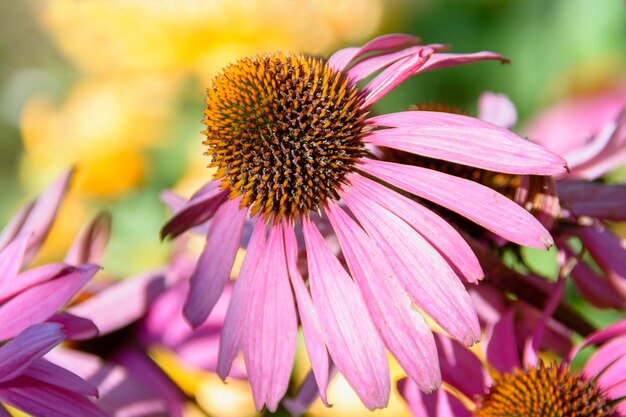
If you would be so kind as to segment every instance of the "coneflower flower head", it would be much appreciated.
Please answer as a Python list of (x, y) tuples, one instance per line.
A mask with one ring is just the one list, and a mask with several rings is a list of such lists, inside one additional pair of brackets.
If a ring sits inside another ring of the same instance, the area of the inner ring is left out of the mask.
[[(342, 49), (325, 61), (300, 55), (276, 53), (242, 59), (222, 71), (209, 87), (204, 119), (207, 151), (216, 177), (185, 203), (162, 229), (162, 236), (175, 236), (210, 219), (206, 245), (193, 274), (184, 314), (196, 326), (206, 319), (226, 286), (248, 215), (255, 224), (227, 312), (220, 342), (219, 375), (225, 377), (238, 350), (242, 350), (256, 405), (274, 410), (287, 389), (293, 361), (298, 322), (302, 323), (306, 346), (322, 399), (325, 403), (330, 357), (369, 409), (385, 407), (390, 390), (386, 347), (424, 391), (434, 390), (440, 381), (434, 338), (415, 304), (457, 339), (470, 346), (480, 338), (480, 328), (470, 299), (459, 278), (476, 283), (483, 273), (471, 249), (452, 226), (428, 209), (394, 190), (390, 185), (460, 213), (506, 239), (544, 249), (553, 243), (546, 229), (516, 203), (480, 184), (433, 170), (377, 160), (367, 150), (374, 146), (383, 146), (438, 159), (514, 174), (550, 175), (565, 170), (563, 159), (497, 126), (468, 117), (444, 113), (416, 111), (368, 117), (371, 106), (413, 74), (486, 59), (506, 60), (495, 53), (447, 54), (441, 45), (419, 46), (419, 39), (408, 35), (387, 35), (375, 39), (362, 47)], [(316, 215), (327, 216), (337, 237), (349, 271), (343, 266), (320, 232)], [(305, 249), (309, 269), (303, 274), (298, 267), (299, 249)], [(378, 73), (361, 89), (356, 83)]]

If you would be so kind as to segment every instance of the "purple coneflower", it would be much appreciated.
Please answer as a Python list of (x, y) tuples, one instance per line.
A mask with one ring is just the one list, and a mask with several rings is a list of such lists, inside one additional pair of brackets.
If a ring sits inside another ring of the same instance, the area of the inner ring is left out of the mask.
[[(565, 171), (565, 160), (501, 127), (473, 118), (445, 113), (412, 111), (369, 117), (370, 107), (405, 80), (418, 73), (476, 61), (503, 58), (495, 53), (445, 54), (441, 45), (420, 46), (414, 36), (394, 34), (376, 38), (362, 47), (339, 50), (326, 61), (301, 55), (276, 53), (242, 59), (224, 69), (209, 87), (205, 115), (207, 152), (216, 171), (214, 179), (195, 194), (163, 228), (162, 236), (175, 236), (212, 218), (206, 244), (193, 275), (184, 314), (194, 326), (205, 321), (227, 284), (247, 216), (256, 222), (228, 309), (221, 338), (218, 372), (224, 378), (241, 348), (256, 405), (275, 410), (288, 385), (292, 367), (299, 316), (315, 378), (325, 403), (330, 357), (369, 409), (386, 406), (390, 388), (386, 350), (390, 351), (422, 391), (433, 391), (440, 382), (434, 338), (416, 306), (464, 344), (471, 345), (481, 337), (477, 318), (461, 280), (476, 283), (483, 273), (472, 251), (453, 227), (429, 210), (398, 192), (413, 194), (457, 212), (506, 239), (524, 245), (545, 248), (553, 244), (549, 233), (528, 212), (497, 192), (472, 181), (428, 169), (376, 160), (367, 152), (370, 145), (390, 147), (425, 156), (512, 174), (551, 175)], [(328, 216), (350, 271), (346, 271), (316, 227), (318, 216)], [(301, 233), (309, 269), (303, 277), (297, 266)], [(381, 70), (361, 89), (357, 83)]]

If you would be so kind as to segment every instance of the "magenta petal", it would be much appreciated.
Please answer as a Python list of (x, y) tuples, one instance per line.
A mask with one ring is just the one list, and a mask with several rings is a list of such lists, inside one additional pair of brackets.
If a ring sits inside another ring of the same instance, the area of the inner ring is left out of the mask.
[(101, 213), (91, 222), (85, 227), (81, 231), (72, 244), (66, 255), (64, 261), (69, 264), (78, 265), (85, 263), (99, 263), (103, 255), (111, 233), (111, 216), (107, 213)]
[(40, 358), (53, 348), (64, 340), (65, 334), (61, 325), (54, 323), (42, 323), (31, 326), (18, 335), (11, 341), (0, 347), (0, 383), (8, 381), (14, 378), (21, 373), (36, 360)]
[(600, 344), (610, 339), (623, 336), (626, 336), (626, 320), (623, 320), (595, 332), (588, 336), (582, 343), (578, 345), (572, 350), (568, 356), (568, 361), (575, 357), (578, 352), (588, 346), (596, 344)]
[(465, 278), (468, 282), (476, 283), (483, 278), (484, 274), (476, 256), (462, 236), (447, 222), (436, 214), (421, 205), (378, 183), (357, 174), (349, 174), (346, 179), (354, 186), (353, 190), (376, 202), (405, 221), (410, 225), (428, 241), (453, 268), (457, 275)]
[[(399, 113), (397, 117), (403, 119), (401, 127), (379, 130), (373, 132), (365, 136), (364, 140), (378, 146), (384, 146), (436, 159), (440, 159), (493, 171), (514, 174), (549, 175), (565, 172), (566, 163), (563, 158), (534, 143), (522, 138), (506, 129), (478, 119), (465, 116), (440, 112), (415, 111)], [(386, 119), (382, 116), (377, 123), (386, 125)]]
[(405, 400), (411, 411), (413, 417), (470, 417), (472, 415), (462, 403), (453, 396), (442, 389), (435, 393), (429, 394), (422, 394), (414, 382), (407, 378), (398, 381), (397, 386), (401, 395)]
[(52, 279), (58, 276), (69, 267), (67, 264), (59, 263), (45, 265), (22, 272), (9, 281), (3, 281), (0, 285), (0, 302), (4, 301), (29, 288), (41, 283)]
[(388, 34), (380, 36), (370, 41), (361, 47), (355, 47), (342, 49), (334, 53), (327, 61), (327, 65), (335, 70), (342, 71), (353, 61), (361, 56), (370, 52), (396, 49), (416, 45), (420, 43), (420, 38), (411, 35), (397, 34)]
[(204, 322), (217, 302), (229, 278), (236, 254), (239, 248), (247, 210), (239, 210), (239, 198), (222, 204), (211, 223), (207, 236), (206, 244), (190, 280), (190, 291), (183, 310), (186, 317), (193, 326), (197, 326)]
[(491, 92), (485, 92), (480, 97), (478, 103), (478, 117), (482, 120), (507, 129), (512, 129), (517, 121), (517, 112), (515, 107), (509, 98), (503, 94), (498, 94)]
[(99, 269), (96, 265), (87, 264), (77, 268), (68, 267), (65, 271), (55, 278), (28, 289), (8, 301), (0, 307), (0, 323), (4, 324), (0, 328), (0, 341), (13, 337), (32, 324), (43, 321), (50, 317), (60, 308), (69, 301)]
[[(622, 353), (622, 355), (609, 365), (599, 376), (597, 380), (598, 386), (604, 389), (610, 389), (615, 386), (620, 384), (626, 382), (626, 355)], [(622, 338), (621, 342), (623, 343), (626, 341)]]
[[(614, 363), (621, 358), (626, 358), (626, 336), (617, 337), (602, 345), (590, 358), (585, 365), (584, 370), (585, 375), (590, 378), (595, 378), (602, 373), (608, 368), (612, 368)], [(626, 379), (626, 370), (616, 373), (621, 375)]]
[(564, 206), (568, 209), (576, 216), (586, 216), (609, 220), (622, 221), (626, 220), (626, 185), (612, 185), (582, 181), (558, 181), (557, 186), (558, 196)]
[(511, 372), (515, 369), (521, 368), (520, 357), (518, 351), (514, 325), (515, 315), (514, 310), (510, 310), (501, 317), (499, 321), (492, 325), (488, 325), (486, 330), (485, 355), (487, 360), (495, 369), (501, 373)]
[(480, 327), (468, 293), (454, 272), (444, 259), (410, 226), (395, 215), (378, 205), (375, 201), (351, 192), (345, 192), (342, 197), (348, 206), (380, 249), (384, 258), (388, 260), (396, 276), (413, 301), (449, 333), (468, 346), (480, 341)]
[(176, 212), (168, 222), (164, 226), (161, 231), (161, 239), (168, 237), (174, 238), (187, 230), (208, 220), (213, 216), (221, 205), (227, 198), (228, 192), (220, 190), (218, 181), (211, 181), (194, 195), (180, 210)]
[(315, 310), (309, 293), (299, 272), (297, 263), (298, 249), (295, 233), (292, 227), (286, 225), (284, 229), (285, 249), (289, 274), (297, 303), (299, 315), (302, 325), (307, 352), (312, 366), (313, 373), (319, 389), (319, 395), (324, 404), (328, 406), (326, 393), (329, 377), (329, 359), (319, 319)]
[(238, 277), (234, 284), (232, 296), (225, 317), (220, 339), (217, 372), (220, 377), (225, 380), (229, 373), (233, 362), (241, 347), (244, 322), (248, 307), (251, 302), (252, 288), (255, 283), (257, 269), (263, 255), (265, 246), (265, 224), (261, 221), (257, 221)]
[(21, 376), (5, 386), (0, 386), (0, 400), (16, 408), (35, 416), (58, 417), (76, 416), (85, 417), (107, 417), (107, 414), (101, 410), (92, 402), (82, 395), (66, 390), (62, 388), (44, 383), (40, 383), (35, 379), (25, 376)]
[(256, 408), (260, 411), (265, 403), (270, 412), (274, 412), (287, 390), (295, 356), (297, 329), (297, 318), (286, 262), (282, 226), (278, 225), (271, 228), (263, 257), (257, 267), (257, 277), (251, 289), (250, 303), (245, 319), (245, 333), (243, 339), (243, 352), (248, 377), (251, 385)]
[(367, 109), (392, 90), (406, 80), (417, 73), (420, 67), (422, 67), (433, 53), (433, 49), (427, 47), (422, 49), (416, 54), (398, 61), (391, 65), (367, 84), (363, 91), (365, 92), (365, 99), (362, 105), (362, 109)]
[(458, 213), (506, 239), (519, 244), (544, 249), (549, 248), (553, 243), (552, 238), (547, 230), (527, 211), (509, 199), (489, 188), (472, 181), (424, 168), (361, 158), (359, 166), (360, 169), (389, 183), (421, 197), (434, 202)]
[(303, 229), (307, 253), (310, 284), (313, 302), (321, 322), (329, 352), (334, 362), (369, 410), (385, 407), (388, 401), (390, 389), (389, 378), (389, 369), (384, 346), (355, 284), (329, 249), (318, 230), (309, 219), (303, 218)]
[[(68, 311), (73, 314), (93, 321), (99, 330), (100, 334), (103, 335), (122, 328), (143, 317), (148, 307), (157, 296), (164, 291), (165, 287), (163, 274), (159, 271), (146, 273), (140, 276), (123, 280), (101, 291), (90, 298), (69, 308)], [(119, 308), (120, 300), (124, 300), (124, 308)]]
[(5, 287), (13, 282), (22, 265), (23, 260), (28, 243), (29, 237), (28, 235), (22, 235), (9, 243), (9, 245), (0, 252), (0, 299), (3, 298), (5, 291)]
[(484, 389), (490, 381), (489, 375), (476, 355), (464, 346), (453, 340), (445, 336), (437, 334), (435, 337), (439, 354), (442, 379), (461, 392), (468, 398), (475, 398), (476, 396), (484, 394)]
[(370, 314), (385, 342), (386, 346), (409, 376), (413, 379), (422, 391), (429, 392), (435, 391), (441, 383), (436, 347), (432, 333), (421, 315), (413, 309), (411, 300), (401, 287), (386, 259), (393, 263), (395, 259), (389, 256), (381, 258), (380, 252), (362, 229), (335, 204), (331, 204), (327, 209), (327, 213), (334, 229), (351, 272), (362, 294)]
[(432, 70), (436, 70), (448, 67), (466, 64), (486, 60), (498, 60), (504, 63), (509, 63), (508, 59), (496, 53), (488, 51), (483, 51), (479, 52), (466, 54), (442, 53), (437, 53), (433, 55), (426, 65), (423, 66), (419, 71), (420, 73)]
[(45, 383), (56, 386), (75, 393), (97, 397), (98, 393), (97, 389), (92, 385), (77, 375), (63, 368), (44, 359), (38, 359), (31, 364), (22, 375), (24, 375)]
[(99, 335), (99, 330), (91, 320), (73, 315), (68, 313), (56, 313), (46, 321), (63, 325), (67, 339), (74, 340), (84, 340), (91, 339)]

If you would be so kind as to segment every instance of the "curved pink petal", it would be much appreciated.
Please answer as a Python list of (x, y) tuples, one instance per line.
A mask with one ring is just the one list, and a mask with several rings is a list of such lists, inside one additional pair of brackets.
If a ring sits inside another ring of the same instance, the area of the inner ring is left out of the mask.
[(13, 297), (23, 291), (36, 285), (50, 280), (58, 276), (68, 268), (68, 265), (63, 263), (58, 263), (56, 264), (50, 264), (30, 269), (21, 273), (14, 277), (14, 279), (0, 283), (0, 302), (2, 302)]
[(427, 47), (422, 49), (416, 54), (400, 60), (391, 65), (367, 84), (363, 91), (365, 92), (365, 98), (362, 106), (363, 110), (368, 108), (407, 79), (416, 74), (421, 67), (425, 64), (434, 51), (432, 48)]
[(99, 263), (103, 255), (110, 237), (111, 231), (111, 216), (107, 213), (101, 213), (91, 222), (85, 227), (81, 231), (72, 244), (68, 251), (64, 260), (67, 264), (77, 265), (85, 263)]
[(6, 286), (10, 286), (12, 284), (21, 268), (26, 249), (28, 244), (29, 236), (27, 235), (23, 235), (18, 237), (9, 243), (8, 246), (0, 251), (0, 299), (4, 297)]
[(344, 201), (377, 245), (405, 290), (416, 304), (445, 330), (465, 344), (471, 345), (480, 340), (480, 327), (468, 293), (454, 272), (444, 259), (410, 226), (392, 213), (383, 208), (373, 200), (349, 191), (342, 194)]
[[(407, 373), (425, 393), (435, 391), (441, 383), (435, 341), (430, 329), (419, 312), (413, 310), (411, 300), (401, 287), (385, 258), (380, 258), (379, 251), (364, 231), (335, 204), (330, 204), (326, 211), (340, 242), (341, 248), (351, 272), (361, 292), (372, 318), (388, 349)], [(393, 257), (385, 257), (392, 263), (396, 261)]]
[(487, 60), (498, 60), (504, 63), (509, 63), (509, 60), (499, 54), (489, 51), (482, 51), (480, 52), (464, 54), (446, 53), (436, 53), (431, 58), (419, 71), (420, 73), (432, 70), (436, 70), (452, 66), (462, 65)]
[(517, 112), (515, 106), (507, 96), (503, 94), (498, 94), (491, 92), (485, 92), (480, 97), (478, 103), (478, 117), (482, 120), (507, 129), (512, 129), (517, 121)]
[(434, 202), (458, 213), (502, 237), (518, 244), (544, 249), (549, 248), (553, 243), (552, 238), (547, 230), (528, 212), (512, 201), (493, 190), (472, 181), (424, 168), (361, 158), (359, 166), (360, 169), (389, 183), (416, 195)]
[(572, 350), (568, 356), (568, 361), (575, 357), (578, 352), (588, 346), (600, 344), (606, 341), (617, 337), (626, 336), (626, 320), (623, 320), (595, 332), (590, 335), (581, 343)]
[[(606, 390), (610, 389), (615, 386), (620, 384), (626, 382), (626, 355), (623, 354), (617, 358), (601, 373), (597, 379), (597, 383), (599, 387)], [(624, 343), (624, 339), (620, 342)]]
[(30, 377), (38, 381), (53, 385), (75, 393), (96, 397), (98, 396), (98, 391), (94, 386), (77, 375), (63, 368), (44, 359), (38, 359), (31, 364), (22, 375)]
[(518, 350), (518, 346), (515, 334), (514, 319), (515, 321), (515, 310), (508, 310), (496, 323), (487, 326), (486, 332), (485, 351), (486, 359), (495, 369), (501, 373), (508, 373), (521, 368), (520, 356)]
[(302, 325), (307, 352), (312, 366), (312, 370), (319, 390), (319, 395), (324, 404), (328, 407), (326, 392), (329, 379), (329, 359), (319, 319), (315, 310), (308, 290), (298, 269), (297, 261), (298, 253), (298, 246), (295, 234), (294, 229), (287, 224), (284, 229), (285, 250), (290, 279), (296, 300), (299, 314)]
[(8, 381), (23, 373), (34, 361), (40, 358), (65, 339), (65, 332), (60, 324), (52, 323), (39, 323), (28, 328), (0, 348), (0, 383)]
[(208, 232), (205, 246), (190, 279), (190, 291), (183, 310), (186, 317), (193, 326), (197, 326), (206, 320), (218, 300), (228, 281), (237, 251), (240, 245), (247, 210), (239, 210), (239, 198), (222, 204), (216, 213)]
[(247, 310), (251, 302), (252, 289), (256, 282), (256, 272), (264, 252), (266, 237), (265, 224), (261, 221), (257, 221), (238, 277), (234, 284), (232, 296), (225, 317), (221, 334), (220, 340), (217, 370), (218, 375), (224, 380), (228, 377), (233, 362), (241, 348), (242, 336), (244, 324), (244, 318), (247, 314)]
[(356, 286), (337, 259), (331, 252), (317, 229), (309, 219), (303, 218), (303, 229), (307, 253), (310, 285), (313, 302), (323, 329), (328, 349), (333, 361), (369, 410), (385, 407), (388, 401), (390, 389), (388, 364), (383, 344)]
[(357, 174), (348, 174), (347, 179), (352, 186), (354, 190), (379, 204), (402, 219), (410, 225), (428, 241), (453, 268), (456, 274), (465, 278), (468, 282), (477, 283), (485, 275), (473, 251), (459, 233), (447, 222), (436, 214), (419, 204), (407, 198), (383, 185)]
[(432, 158), (440, 159), (493, 171), (514, 174), (549, 175), (565, 172), (566, 163), (564, 159), (540, 146), (520, 137), (506, 129), (481, 120), (465, 116), (441, 112), (413, 111), (401, 113), (398, 117), (405, 117), (401, 127), (377, 130), (365, 136), (364, 140), (375, 145), (389, 147)]
[(578, 262), (571, 272), (572, 281), (581, 296), (592, 305), (599, 308), (612, 308), (622, 310), (626, 309), (626, 299), (616, 292), (614, 287), (603, 277), (599, 276), (584, 262)]
[(336, 52), (327, 60), (327, 64), (332, 68), (339, 71), (343, 71), (350, 63), (365, 54), (376, 51), (382, 51), (402, 48), (419, 44), (421, 40), (417, 37), (406, 34), (395, 33), (380, 36), (370, 41), (361, 47), (354, 47), (342, 49)]
[(91, 339), (99, 335), (99, 330), (91, 320), (73, 315), (68, 313), (56, 313), (46, 321), (49, 322), (58, 323), (62, 325), (66, 334), (66, 338), (70, 340), (84, 340)]
[(99, 270), (99, 266), (87, 264), (77, 268), (69, 267), (57, 277), (26, 290), (0, 306), (0, 323), (4, 323), (0, 328), (0, 341), (13, 337), (29, 326), (45, 320), (50, 317), (73, 297), (94, 274)]
[(265, 403), (270, 412), (274, 412), (287, 390), (295, 356), (297, 329), (297, 318), (286, 262), (282, 226), (278, 225), (271, 228), (263, 257), (257, 266), (257, 277), (251, 290), (250, 302), (245, 319), (245, 332), (242, 345), (247, 374), (251, 385), (256, 408), (260, 411)]
[(607, 220), (622, 221), (626, 220), (626, 185), (620, 184), (612, 185), (582, 181), (558, 181), (557, 186), (558, 196), (563, 205), (568, 209), (576, 216), (588, 216)]
[[(621, 358), (626, 358), (626, 334), (625, 336), (617, 337), (607, 342), (598, 348), (598, 350), (589, 358), (584, 367), (584, 373), (589, 378), (596, 378), (608, 368), (613, 366), (616, 361)], [(622, 371), (620, 375), (626, 375), (626, 371)]]
[(161, 239), (168, 237), (174, 238), (187, 230), (208, 220), (212, 217), (227, 198), (228, 192), (220, 189), (218, 181), (211, 181), (196, 193), (183, 207), (179, 209), (163, 227), (161, 231)]
[(483, 395), (486, 387), (491, 383), (491, 379), (481, 362), (474, 353), (456, 341), (444, 335), (436, 334), (435, 338), (438, 350), (443, 381), (455, 388), (469, 398), (474, 398), (479, 395)]

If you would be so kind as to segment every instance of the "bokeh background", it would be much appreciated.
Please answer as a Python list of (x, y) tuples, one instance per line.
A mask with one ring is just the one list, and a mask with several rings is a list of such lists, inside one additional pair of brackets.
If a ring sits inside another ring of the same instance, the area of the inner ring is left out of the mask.
[[(508, 94), (518, 108), (521, 126), (534, 114), (561, 100), (616, 90), (626, 79), (626, 5), (623, 0), (213, 0), (30, 0), (24, 1), (0, 0), (0, 225), (4, 223), (25, 200), (34, 196), (68, 165), (76, 164), (78, 171), (71, 191), (39, 261), (59, 259), (82, 224), (102, 209), (113, 214), (113, 235), (103, 263), (105, 274), (122, 279), (167, 261), (171, 244), (159, 241), (158, 232), (168, 214), (158, 196), (167, 187), (187, 196), (208, 179), (200, 132), (204, 92), (213, 75), (225, 64), (242, 56), (273, 50), (299, 51), (326, 57), (337, 48), (360, 44), (381, 33), (402, 32), (418, 35), (426, 42), (449, 43), (456, 52), (492, 50), (511, 58), (510, 66), (487, 62), (422, 74), (383, 100), (374, 111), (399, 111), (415, 104), (436, 102), (475, 113), (477, 96), (487, 90)], [(216, 415), (236, 415), (245, 408), (220, 403), (229, 400), (250, 404), (248, 392), (221, 390), (220, 381), (181, 376), (193, 390), (204, 390), (205, 409)], [(351, 396), (339, 380), (331, 397), (343, 399), (332, 409), (313, 408), (313, 415), (345, 415), (364, 411)], [(399, 415), (406, 413), (401, 403), (395, 398), (390, 409), (376, 414)]]

